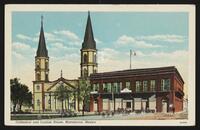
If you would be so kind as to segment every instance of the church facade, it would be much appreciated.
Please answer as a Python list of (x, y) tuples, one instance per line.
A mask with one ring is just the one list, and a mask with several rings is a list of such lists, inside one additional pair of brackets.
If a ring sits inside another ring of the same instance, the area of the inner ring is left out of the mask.
[[(99, 73), (98, 74), (97, 53), (96, 44), (93, 33), (91, 20), (89, 11), (87, 21), (83, 43), (82, 42), (80, 65), (80, 77), (74, 80), (65, 79), (62, 75), (62, 71), (59, 78), (53, 81), (49, 81), (50, 68), (49, 70), (50, 59), (46, 45), (43, 26), (43, 20), (41, 20), (41, 25), (38, 48), (35, 58), (35, 79), (33, 82), (33, 108), (35, 112), (46, 111), (60, 111), (64, 104), (64, 110), (80, 111), (82, 107), (82, 103), (78, 100), (79, 88), (79, 80), (84, 79), (88, 80), (91, 84), (92, 90), (90, 94), (90, 99), (89, 110), (92, 112), (115, 111), (121, 110), (140, 111), (164, 112), (177, 111), (183, 111), (184, 82), (176, 67), (172, 66), (168, 67), (152, 68), (136, 69)], [(62, 101), (58, 100), (58, 94), (56, 93), (57, 89), (61, 85), (66, 86), (70, 95), (66, 100)]]
[[(62, 72), (61, 71), (61, 76), (57, 79), (53, 81), (49, 81), (49, 73), (50, 71), (49, 66), (49, 62), (50, 58), (49, 58), (45, 40), (43, 24), (43, 18), (41, 21), (41, 26), (39, 38), (39, 42), (37, 52), (35, 58), (35, 79), (33, 82), (33, 110), (37, 112), (53, 111), (51, 112), (59, 111), (62, 109), (62, 105), (64, 106), (64, 110), (77, 111), (81, 110), (82, 108), (82, 103), (78, 100), (79, 80), (83, 78), (88, 80), (89, 75), (93, 73), (97, 73), (97, 61), (96, 56), (97, 54), (96, 43), (94, 39), (92, 27), (91, 22), (90, 13), (88, 12), (87, 24), (86, 25), (84, 40), (82, 44), (81, 53), (81, 61), (80, 66), (81, 74), (79, 78), (72, 80), (66, 79), (62, 76)], [(57, 88), (61, 85), (63, 85), (67, 87), (70, 96), (65, 100), (63, 102), (59, 100), (58, 99)]]

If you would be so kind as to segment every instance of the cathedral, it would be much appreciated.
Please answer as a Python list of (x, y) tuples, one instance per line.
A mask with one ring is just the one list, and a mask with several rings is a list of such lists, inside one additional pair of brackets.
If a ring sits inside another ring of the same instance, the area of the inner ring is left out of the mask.
[[(81, 50), (80, 48), (81, 53), (80, 70), (81, 70), (80, 75), (81, 73), (80, 77), (74, 80), (65, 79), (62, 75), (62, 71), (61, 69), (61, 74), (59, 78), (53, 81), (50, 81), (49, 78), (50, 71), (49, 66), (50, 62), (50, 58), (48, 55), (48, 50), (46, 46), (44, 31), (43, 22), (43, 18), (41, 18), (41, 26), (39, 38), (39, 42), (35, 58), (35, 79), (33, 82), (33, 110), (36, 112), (40, 112), (40, 111), (44, 112), (53, 111), (51, 112), (60, 111), (62, 108), (62, 104), (65, 104), (64, 105), (64, 110), (67, 110), (78, 111), (82, 108), (82, 104), (78, 99), (79, 80), (85, 78), (83, 79), (87, 79), (89, 75), (93, 73), (97, 73), (97, 54), (96, 43), (94, 39), (91, 21), (90, 14), (90, 12), (88, 12), (87, 24), (86, 25), (85, 34)], [(58, 101), (56, 90), (59, 85), (63, 85), (67, 87), (69, 94), (70, 92), (70, 97), (63, 101), (63, 103), (59, 100)]]

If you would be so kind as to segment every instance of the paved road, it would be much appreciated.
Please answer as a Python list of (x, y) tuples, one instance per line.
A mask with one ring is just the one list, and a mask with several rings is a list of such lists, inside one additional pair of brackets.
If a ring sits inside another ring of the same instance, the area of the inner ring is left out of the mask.
[[(170, 120), (177, 119), (187, 119), (187, 115), (188, 116), (186, 112), (181, 112), (183, 113), (174, 113), (176, 114), (168, 113), (147, 113), (149, 114), (145, 113), (139, 114), (132, 113), (128, 115), (122, 114), (116, 114), (113, 116), (109, 115), (111, 116), (94, 115), (88, 116), (70, 117), (60, 118), (56, 118), (57, 121), (57, 119), (60, 120), (168, 120), (172, 119)], [(51, 118), (50, 120), (52, 120)]]

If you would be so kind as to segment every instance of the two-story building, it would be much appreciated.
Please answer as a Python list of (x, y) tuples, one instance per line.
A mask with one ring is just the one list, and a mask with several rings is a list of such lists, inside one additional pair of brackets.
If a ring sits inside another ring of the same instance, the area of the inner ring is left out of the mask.
[(91, 93), (90, 111), (96, 111), (100, 112), (105, 111), (115, 111), (121, 109), (127, 109), (133, 111), (139, 110), (144, 111), (149, 110), (157, 112), (168, 112), (173, 111), (173, 109), (177, 112), (183, 110), (183, 98), (184, 94), (183, 89), (184, 82), (181, 76), (178, 71), (174, 66), (169, 66), (171, 67), (152, 68), (138, 69), (134, 69), (119, 71), (108, 72), (91, 74), (90, 77), (90, 81), (92, 85), (93, 90)]

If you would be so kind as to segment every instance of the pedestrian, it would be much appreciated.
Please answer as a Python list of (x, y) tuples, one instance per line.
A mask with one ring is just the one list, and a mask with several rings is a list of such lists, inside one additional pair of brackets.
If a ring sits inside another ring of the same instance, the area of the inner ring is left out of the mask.
[(173, 114), (175, 113), (175, 107), (172, 108)]

